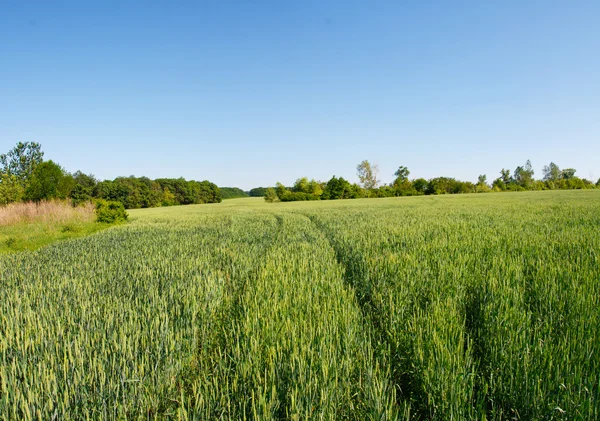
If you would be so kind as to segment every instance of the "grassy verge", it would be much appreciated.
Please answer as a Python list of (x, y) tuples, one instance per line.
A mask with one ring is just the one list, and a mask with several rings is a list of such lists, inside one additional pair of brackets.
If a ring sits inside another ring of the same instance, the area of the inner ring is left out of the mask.
[(24, 251), (32, 251), (57, 241), (89, 235), (111, 225), (95, 222), (94, 208), (92, 204), (86, 204), (75, 208), (65, 201), (47, 201), (49, 202), (11, 204), (0, 208), (0, 254)]
[(21, 223), (13, 225), (0, 227), (0, 254), (24, 251), (32, 251), (57, 241), (85, 236), (111, 226), (112, 225), (94, 222), (65, 222), (61, 223), (43, 222), (36, 223)]

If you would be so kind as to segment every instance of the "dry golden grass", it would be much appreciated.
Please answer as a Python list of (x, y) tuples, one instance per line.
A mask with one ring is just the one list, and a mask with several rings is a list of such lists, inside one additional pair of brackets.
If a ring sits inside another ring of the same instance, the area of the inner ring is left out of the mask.
[(53, 200), (55, 201), (50, 201), (15, 203), (0, 207), (0, 226), (6, 226), (23, 223), (57, 223), (57, 224), (69, 222), (92, 222), (95, 217), (93, 204), (89, 203), (77, 207), (73, 207), (68, 201)]

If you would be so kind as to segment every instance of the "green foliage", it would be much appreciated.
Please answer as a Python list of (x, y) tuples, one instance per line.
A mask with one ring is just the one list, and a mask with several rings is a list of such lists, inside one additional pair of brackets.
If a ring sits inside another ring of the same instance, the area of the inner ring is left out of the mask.
[(97, 222), (106, 223), (112, 223), (125, 221), (128, 217), (128, 213), (126, 212), (124, 207), (122, 203), (117, 201), (109, 201), (101, 199), (97, 199), (95, 205), (95, 211), (97, 218)]
[(427, 188), (425, 192), (427, 195), (450, 194), (469, 193), (473, 193), (477, 190), (473, 183), (459, 181), (453, 178), (445, 177), (437, 177), (429, 180)]
[(302, 178), (297, 179), (292, 189), (293, 192), (310, 193), (310, 188), (308, 178), (304, 177)]
[(490, 191), (490, 187), (487, 183), (487, 176), (485, 175), (480, 175), (478, 178), (478, 182), (476, 186), (475, 187), (477, 193), (485, 193)]
[(24, 189), (18, 178), (15, 176), (4, 173), (0, 173), (0, 205), (5, 205), (16, 202), (20, 201), (24, 195)]
[(265, 187), (258, 187), (250, 190), (248, 194), (249, 194), (250, 197), (264, 197), (266, 194), (267, 188)]
[(336, 178), (334, 175), (326, 184), (322, 196), (322, 198), (326, 200), (347, 199), (351, 197), (356, 191), (349, 182), (342, 177)]
[[(94, 197), (120, 202), (128, 209), (157, 207), (163, 205), (172, 205), (210, 203), (221, 203), (221, 191), (215, 184), (208, 181), (188, 181), (182, 178), (176, 179), (163, 179), (151, 180), (146, 177), (132, 177), (119, 177), (112, 181), (105, 181), (98, 183), (94, 191)], [(168, 190), (167, 197), (164, 195)]]
[(410, 172), (407, 167), (403, 166), (400, 166), (396, 172), (393, 174), (397, 177), (394, 184), (399, 183), (401, 183), (408, 180), (408, 176), (410, 175)]
[(310, 193), (298, 192), (294, 192), (288, 190), (278, 199), (283, 202), (300, 201), (307, 201), (320, 200), (319, 196), (314, 195)]
[(236, 187), (220, 187), (219, 189), (221, 194), (221, 198), (224, 199), (240, 198), (244, 197), (248, 197), (248, 194), (241, 189)]
[(285, 196), (287, 193), (288, 192), (286, 188), (282, 183), (278, 182), (277, 181), (275, 189), (277, 197), (281, 200), (281, 198)]
[(530, 160), (528, 160), (524, 166), (519, 166), (515, 169), (514, 174), (514, 179), (515, 183), (522, 187), (522, 188), (527, 189), (531, 187), (534, 181), (533, 177), (534, 173)]
[(33, 173), (36, 167), (43, 162), (43, 157), (44, 153), (41, 150), (41, 144), (33, 142), (19, 142), (14, 148), (7, 153), (0, 155), (0, 173), (15, 177), (24, 188)]
[(562, 178), (562, 172), (559, 167), (558, 165), (553, 162), (551, 162), (548, 166), (544, 166), (543, 171), (543, 180), (549, 182), (555, 182)]
[(379, 170), (377, 165), (372, 165), (368, 160), (364, 160), (359, 164), (357, 166), (357, 175), (363, 188), (368, 191), (375, 189), (379, 183), (378, 176)]
[(93, 197), (96, 186), (98, 182), (94, 176), (86, 174), (80, 171), (73, 173), (72, 175), (74, 186), (70, 193), (70, 197), (74, 206), (78, 206), (80, 204), (91, 201)]
[(271, 188), (267, 188), (264, 195), (264, 200), (267, 202), (272, 203), (278, 200), (278, 197), (276, 192), (275, 189)]
[[(301, 198), (295, 200), (315, 200), (319, 198), (323, 193), (323, 185), (319, 182), (313, 179), (309, 181), (307, 177), (303, 177), (296, 180), (295, 185), (291, 188), (291, 192), (296, 193), (302, 193), (305, 195), (293, 195), (285, 194), (289, 197), (296, 197)], [(305, 199), (306, 195), (310, 195), (311, 199)]]
[(412, 183), (413, 187), (417, 193), (418, 194), (425, 194), (426, 191), (428, 186), (428, 182), (426, 179), (422, 178), (417, 178), (419, 179), (415, 179)]
[(168, 187), (164, 187), (163, 193), (162, 206), (172, 206), (177, 204), (175, 195), (170, 191)]
[(501, 176), (500, 178), (501, 180), (505, 185), (511, 183), (512, 180), (510, 174), (510, 170), (506, 169), (503, 168), (500, 172)]
[(75, 184), (73, 177), (67, 173), (57, 164), (50, 160), (38, 164), (29, 178), (29, 182), (25, 191), (25, 200), (38, 201), (56, 199), (64, 199), (70, 196), (71, 191)]
[(412, 182), (405, 178), (399, 177), (395, 181), (393, 185), (394, 196), (410, 196), (417, 195), (418, 191), (414, 187)]
[(567, 180), (571, 179), (575, 177), (576, 170), (572, 168), (563, 169), (561, 174), (563, 179)]

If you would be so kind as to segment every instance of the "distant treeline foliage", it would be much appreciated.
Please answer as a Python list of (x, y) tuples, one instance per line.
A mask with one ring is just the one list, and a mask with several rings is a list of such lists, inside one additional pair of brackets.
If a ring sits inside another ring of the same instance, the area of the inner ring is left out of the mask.
[(213, 203), (221, 202), (221, 192), (215, 184), (208, 181), (196, 181), (181, 179), (160, 179), (152, 180), (146, 177), (119, 177), (114, 180), (99, 181), (92, 175), (78, 171), (71, 174), (52, 161), (44, 161), (40, 143), (31, 142), (19, 143), (8, 153), (0, 155), (0, 205), (22, 201), (36, 201), (56, 199), (71, 199), (74, 205), (97, 199), (120, 202), (127, 209), (188, 204)]
[(251, 197), (263, 197), (266, 195), (267, 187), (256, 187), (258, 188), (254, 188), (249, 191), (248, 194)]
[(265, 200), (269, 202), (280, 201), (284, 202), (293, 201), (347, 199), (372, 197), (387, 197), (448, 194), (538, 190), (571, 189), (587, 189), (600, 188), (600, 178), (595, 184), (589, 180), (575, 176), (576, 170), (571, 168), (562, 170), (553, 162), (543, 168), (543, 178), (539, 180), (534, 179), (534, 172), (529, 160), (522, 166), (518, 166), (513, 173), (506, 169), (502, 169), (499, 176), (489, 185), (486, 175), (480, 175), (476, 183), (458, 180), (450, 177), (437, 177), (427, 180), (423, 178), (409, 179), (410, 172), (407, 167), (401, 166), (394, 174), (396, 178), (391, 184), (378, 186), (377, 174), (378, 169), (367, 161), (363, 161), (357, 167), (358, 175), (362, 185), (353, 184), (341, 177), (333, 177), (327, 182), (311, 180), (305, 177), (297, 179), (293, 187), (286, 187), (278, 182), (274, 188), (267, 188), (264, 194)]
[(222, 199), (226, 199), (239, 198), (248, 197), (247, 193), (241, 189), (236, 187), (220, 187), (221, 197)]

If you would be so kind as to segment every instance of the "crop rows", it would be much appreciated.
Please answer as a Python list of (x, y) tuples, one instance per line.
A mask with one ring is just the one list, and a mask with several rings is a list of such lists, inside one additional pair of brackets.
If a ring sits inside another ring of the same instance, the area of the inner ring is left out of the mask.
[(82, 239), (56, 244), (35, 252), (0, 256), (0, 420), (75, 419), (292, 419), (492, 419), (600, 419), (600, 261), (600, 195), (593, 191), (350, 201), (269, 205), (252, 201), (132, 212), (132, 222)]

